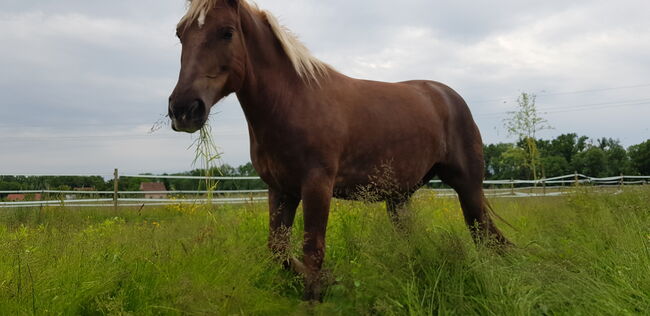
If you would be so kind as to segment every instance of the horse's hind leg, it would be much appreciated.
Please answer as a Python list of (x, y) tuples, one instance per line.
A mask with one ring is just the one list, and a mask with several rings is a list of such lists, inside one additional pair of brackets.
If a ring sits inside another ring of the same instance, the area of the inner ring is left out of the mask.
[[(410, 199), (418, 188), (418, 187), (402, 192), (396, 192), (386, 200), (386, 207), (389, 218), (394, 225), (399, 228), (405, 228), (405, 223), (410, 217), (411, 213), (409, 207)], [(421, 181), (422, 184), (427, 184), (435, 175), (435, 168), (432, 168), (423, 178)]]
[(269, 189), (269, 203), (270, 231), (268, 245), (275, 257), (281, 260), (286, 269), (291, 268), (290, 261), (290, 243), (291, 229), (300, 199), (289, 196), (273, 189)]
[(442, 181), (450, 186), (457, 192), (466, 223), (476, 244), (484, 241), (506, 245), (510, 243), (497, 228), (490, 217), (488, 210), (488, 205), (484, 195), (482, 186), (483, 166), (482, 161), (473, 160), (473, 163), (462, 164), (464, 168), (459, 165), (439, 165), (437, 171)]
[(388, 215), (391, 221), (396, 227), (403, 228), (405, 219), (408, 215), (408, 205), (409, 197), (402, 197), (398, 198), (392, 198), (386, 200), (386, 207)]
[(388, 215), (391, 221), (396, 227), (401, 228), (406, 228), (406, 225), (411, 215), (409, 208), (410, 199), (415, 192), (415, 190), (410, 190), (405, 192), (395, 193), (393, 195), (386, 199), (386, 207)]

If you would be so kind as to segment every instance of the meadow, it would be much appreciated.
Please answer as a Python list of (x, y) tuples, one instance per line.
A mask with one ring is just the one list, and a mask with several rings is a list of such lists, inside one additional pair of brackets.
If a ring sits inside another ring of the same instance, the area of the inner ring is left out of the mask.
[[(335, 281), (327, 290), (323, 304), (301, 302), (302, 281), (274, 262), (267, 248), (268, 216), (265, 203), (208, 207), (195, 205), (114, 209), (108, 208), (61, 208), (0, 209), (0, 315), (60, 314), (67, 315), (127, 314), (144, 315), (565, 315), (621, 315), (650, 314), (650, 189), (636, 186), (615, 194), (582, 189), (577, 193), (560, 197), (492, 199), (494, 209), (514, 227), (496, 223), (517, 246), (501, 256), (483, 247), (475, 247), (464, 224), (457, 200), (419, 191), (411, 206), (412, 218), (408, 233), (392, 228), (383, 205), (334, 200), (329, 223), (326, 266)], [(294, 251), (299, 254), (302, 218), (299, 211), (294, 229)]]

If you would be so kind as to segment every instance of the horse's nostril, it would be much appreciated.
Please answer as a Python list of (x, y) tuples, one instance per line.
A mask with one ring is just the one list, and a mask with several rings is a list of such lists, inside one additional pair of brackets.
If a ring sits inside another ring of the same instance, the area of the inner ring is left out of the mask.
[(199, 105), (199, 100), (194, 100), (189, 106), (189, 112), (194, 112), (195, 110)]
[(195, 99), (191, 104), (189, 108), (189, 113), (190, 117), (197, 118), (202, 118), (205, 114), (206, 108), (205, 110), (205, 105), (203, 101), (199, 99)]
[(171, 120), (176, 122), (178, 124), (188, 124), (196, 122), (203, 121), (206, 115), (207, 110), (203, 101), (199, 99), (196, 99), (190, 102), (182, 102), (174, 101), (170, 102), (168, 109), (168, 114)]

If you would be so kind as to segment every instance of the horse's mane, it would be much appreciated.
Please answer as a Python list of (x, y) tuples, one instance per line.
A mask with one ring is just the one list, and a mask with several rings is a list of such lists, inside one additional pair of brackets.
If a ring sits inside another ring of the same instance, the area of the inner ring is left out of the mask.
[[(238, 0), (243, 9), (248, 10), (253, 14), (256, 14), (267, 22), (274, 34), (281, 44), (286, 54), (290, 60), (299, 76), (305, 80), (318, 82), (321, 76), (327, 75), (328, 65), (315, 57), (311, 53), (298, 39), (289, 29), (281, 25), (275, 16), (268, 11), (259, 9), (257, 5), (251, 4), (246, 0)], [(196, 22), (201, 26), (205, 23), (205, 19), (209, 11), (215, 8), (217, 2), (222, 0), (187, 0), (188, 6), (187, 12), (180, 20), (179, 25), (187, 25)]]

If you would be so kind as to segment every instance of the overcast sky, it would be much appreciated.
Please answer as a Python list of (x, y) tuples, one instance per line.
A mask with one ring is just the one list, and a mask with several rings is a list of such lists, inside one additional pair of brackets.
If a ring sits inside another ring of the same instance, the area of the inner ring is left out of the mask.
[[(650, 138), (650, 22), (650, 0), (592, 1), (532, 1), (330, 0), (259, 0), (259, 6), (272, 12), (301, 38), (314, 54), (348, 76), (387, 81), (430, 79), (444, 82), (457, 90), (468, 102), (486, 143), (512, 141), (505, 132), (502, 121), (506, 112), (514, 109), (516, 97), (522, 92), (537, 93), (537, 106), (554, 129), (539, 134), (544, 139), (571, 132), (593, 138), (608, 137), (619, 139), (625, 147)], [(192, 135), (172, 132), (168, 125), (151, 134), (150, 128), (166, 114), (168, 97), (176, 82), (181, 47), (174, 35), (175, 24), (184, 13), (184, 0), (98, 1), (76, 0), (0, 0), (0, 174), (41, 173), (109, 174), (115, 167), (126, 173), (184, 171), (192, 168), (193, 152), (187, 149), (192, 143)], [(236, 165), (250, 161), (245, 120), (235, 97), (231, 96), (213, 107), (212, 123), (214, 138), (221, 147), (224, 162)]]

